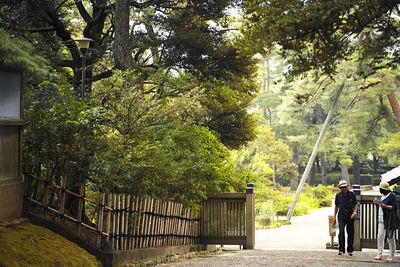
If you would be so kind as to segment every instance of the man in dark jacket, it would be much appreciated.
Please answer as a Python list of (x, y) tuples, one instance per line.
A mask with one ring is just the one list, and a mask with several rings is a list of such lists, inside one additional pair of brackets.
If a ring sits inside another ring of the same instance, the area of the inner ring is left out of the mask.
[(352, 256), (354, 251), (353, 243), (354, 241), (354, 223), (357, 211), (357, 201), (355, 193), (348, 190), (348, 185), (345, 180), (341, 180), (338, 185), (341, 191), (335, 195), (334, 222), (335, 225), (336, 221), (336, 215), (339, 225), (339, 250), (338, 255), (343, 255), (345, 252), (345, 227), (347, 231), (347, 251), (350, 256)]

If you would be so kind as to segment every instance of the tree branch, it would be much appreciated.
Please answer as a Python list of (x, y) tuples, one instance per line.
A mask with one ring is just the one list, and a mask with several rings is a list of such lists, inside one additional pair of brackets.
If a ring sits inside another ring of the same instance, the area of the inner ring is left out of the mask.
[(400, 109), (396, 96), (395, 92), (392, 89), (387, 95), (387, 97), (389, 101), (391, 107), (394, 115), (394, 120), (400, 127)]
[(111, 69), (96, 75), (92, 77), (91, 81), (94, 82), (92, 81), (96, 81), (106, 78), (111, 77), (113, 73), (113, 69)]
[(74, 62), (71, 60), (63, 60), (61, 61), (60, 61), (58, 65), (62, 67), (68, 67), (73, 68), (74, 66)]
[(56, 13), (65, 3), (65, 2), (69, 1), (67, 0), (65, 0), (61, 2), (55, 9)]
[(28, 29), (26, 30), (29, 32), (33, 32), (31, 33), (38, 32), (50, 32), (55, 31), (55, 28), (53, 27), (42, 27), (44, 28)]
[(88, 12), (86, 10), (82, 3), (82, 0), (75, 0), (75, 3), (77, 7), (80, 14), (87, 24), (88, 23), (92, 20), (92, 19)]
[(152, 5), (159, 4), (165, 2), (162, 0), (149, 0), (149, 1), (141, 3), (134, 1), (133, 0), (130, 4), (130, 6), (137, 8), (141, 8), (140, 9), (148, 7)]

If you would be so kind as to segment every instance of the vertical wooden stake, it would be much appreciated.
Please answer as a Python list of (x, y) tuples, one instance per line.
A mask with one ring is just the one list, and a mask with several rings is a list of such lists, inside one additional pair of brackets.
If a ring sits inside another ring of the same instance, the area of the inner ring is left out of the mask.
[(361, 197), (361, 190), (360, 185), (353, 184), (353, 192), (356, 194), (357, 202), (358, 203), (356, 209), (357, 209), (357, 213), (356, 218), (354, 224), (354, 245), (354, 250), (359, 251), (363, 250), (362, 249), (361, 239), (360, 226), (360, 213), (359, 208)]
[(82, 235), (81, 234), (81, 232), (82, 224), (81, 226), (82, 218), (84, 215), (84, 206), (85, 188), (85, 184), (83, 181), (80, 185), (79, 192), (78, 209), (77, 214), (78, 228), (78, 236)]
[(254, 249), (255, 243), (255, 218), (254, 197), (254, 184), (248, 183), (246, 189), (246, 245), (243, 249)]

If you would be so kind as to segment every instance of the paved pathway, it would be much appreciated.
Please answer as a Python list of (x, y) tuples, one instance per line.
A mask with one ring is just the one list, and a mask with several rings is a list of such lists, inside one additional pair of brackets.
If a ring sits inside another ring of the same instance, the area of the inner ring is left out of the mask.
[[(261, 249), (278, 249), (282, 250), (293, 249), (303, 249), (307, 250), (320, 249), (326, 249), (326, 242), (330, 242), (329, 229), (329, 223), (328, 216), (333, 214), (333, 208), (329, 207), (312, 211), (309, 215), (303, 216), (294, 216), (291, 221), (291, 225), (287, 225), (274, 229), (256, 230), (256, 248)], [(335, 241), (337, 241), (336, 237)]]
[(372, 260), (376, 254), (376, 250), (364, 250), (361, 252), (355, 252), (354, 256), (338, 256), (336, 250), (330, 250), (325, 248), (326, 244), (330, 239), (328, 228), (328, 216), (333, 214), (333, 207), (316, 210), (307, 216), (292, 217), (292, 224), (275, 229), (256, 230), (256, 250), (238, 250), (238, 246), (231, 246), (225, 247), (229, 250), (216, 255), (201, 257), (163, 265), (161, 266), (200, 267), (208, 267), (273, 266), (281, 267), (284, 266), (309, 267), (307, 266), (318, 267), (342, 266), (351, 267), (366, 267), (395, 266), (400, 267), (400, 256), (398, 252), (396, 255), (397, 261), (394, 263), (388, 263)]

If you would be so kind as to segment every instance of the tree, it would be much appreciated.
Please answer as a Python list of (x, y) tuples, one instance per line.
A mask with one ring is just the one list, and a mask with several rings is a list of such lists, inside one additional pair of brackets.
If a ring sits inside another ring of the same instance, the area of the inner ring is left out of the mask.
[[(219, 0), (204, 2), (186, 0), (182, 1), (128, 1), (120, 0), (113, 2), (103, 0), (89, 1), (24, 1), (7, 1), (0, 10), (1, 16), (0, 25), (8, 31), (25, 38), (36, 45), (41, 54), (47, 58), (54, 68), (68, 77), (68, 81), (75, 89), (77, 97), (79, 96), (81, 80), (81, 61), (79, 51), (73, 39), (82, 35), (94, 40), (88, 54), (86, 75), (90, 91), (92, 83), (111, 76), (115, 69), (131, 69), (136, 76), (134, 88), (139, 88), (149, 81), (150, 76), (163, 71), (180, 75), (185, 72), (193, 75), (201, 82), (208, 83), (208, 92), (212, 101), (205, 102), (209, 111), (209, 120), (203, 122), (213, 130), (224, 144), (233, 147), (239, 147), (253, 138), (252, 121), (245, 109), (258, 88), (253, 82), (254, 62), (252, 56), (239, 49), (238, 42), (229, 36), (230, 29), (226, 20), (228, 16), (227, 9), (235, 1)], [(236, 95), (232, 98), (223, 98), (220, 93), (214, 93), (212, 83), (224, 88), (229, 95)]]
[[(268, 2), (257, 0), (244, 1), (244, 6), (246, 17), (246, 26), (244, 32), (250, 44), (249, 48), (256, 52), (262, 52), (269, 51), (277, 45), (283, 49), (279, 50), (292, 66), (291, 73), (297, 75), (313, 70), (320, 74), (332, 75), (337, 72), (337, 67), (340, 62), (352, 58), (357, 61), (363, 61), (369, 68), (360, 68), (358, 75), (365, 78), (371, 76), (379, 69), (387, 67), (396, 67), (400, 61), (400, 56), (397, 46), (399, 35), (398, 17), (400, 1), (366, 1), (362, 0), (352, 1), (347, 0), (329, 1), (297, 1), (293, 0), (287, 1), (277, 0)], [(389, 93), (388, 97), (396, 119), (399, 122), (399, 110), (394, 93)]]
[(17, 71), (21, 72), (25, 75), (25, 79), (33, 80), (37, 80), (43, 77), (47, 74), (47, 61), (42, 57), (34, 53), (35, 50), (31, 44), (19, 38), (12, 37), (4, 30), (0, 29), (0, 38), (2, 41), (0, 45), (0, 63), (1, 67), (10, 71)]
[(297, 187), (295, 198), (287, 214), (288, 221), (289, 220), (290, 220), (293, 214), (294, 210), (296, 204), (303, 187), (305, 180), (308, 176), (311, 169), (312, 164), (313, 164), (320, 145), (323, 139), (324, 135), (333, 115), (334, 109), (337, 102), (342, 92), (344, 85), (342, 84), (343, 85), (339, 85), (336, 91), (329, 109), (328, 114), (325, 120), (324, 124), (321, 129), (319, 135), (312, 152), (307, 164), (306, 168), (300, 181), (298, 188)]

